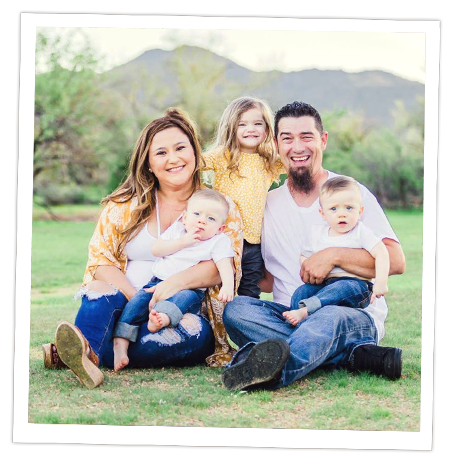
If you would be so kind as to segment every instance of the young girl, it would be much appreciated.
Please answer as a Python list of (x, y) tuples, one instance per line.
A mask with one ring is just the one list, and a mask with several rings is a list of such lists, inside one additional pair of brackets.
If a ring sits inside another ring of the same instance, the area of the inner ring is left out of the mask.
[(241, 97), (231, 102), (225, 110), (218, 125), (215, 142), (209, 152), (204, 155), (205, 164), (204, 171), (214, 170), (213, 188), (223, 194), (230, 196), (239, 209), (243, 221), (244, 243), (242, 261), (242, 277), (238, 291), (239, 295), (259, 298), (261, 292), (258, 284), (263, 275), (264, 264), (261, 253), (261, 234), (263, 214), (268, 191), (273, 182), (278, 180), (280, 174), (286, 172), (277, 155), (273, 140), (272, 112), (267, 103), (259, 99), (248, 97)]

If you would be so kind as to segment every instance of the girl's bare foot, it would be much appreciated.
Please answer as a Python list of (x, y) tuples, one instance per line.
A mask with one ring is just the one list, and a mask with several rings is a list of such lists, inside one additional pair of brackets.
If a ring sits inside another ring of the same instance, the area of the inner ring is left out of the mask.
[(118, 371), (123, 368), (127, 366), (129, 362), (129, 359), (127, 353), (129, 342), (128, 340), (123, 338), (115, 337), (113, 346), (114, 354), (114, 371)]
[(150, 332), (156, 332), (163, 328), (164, 327), (166, 327), (170, 325), (170, 318), (164, 313), (160, 313), (152, 309), (150, 312), (149, 316), (148, 329)]
[(292, 310), (284, 312), (283, 315), (293, 326), (295, 326), (304, 319), (308, 316), (307, 310), (308, 309), (305, 307), (295, 310)]

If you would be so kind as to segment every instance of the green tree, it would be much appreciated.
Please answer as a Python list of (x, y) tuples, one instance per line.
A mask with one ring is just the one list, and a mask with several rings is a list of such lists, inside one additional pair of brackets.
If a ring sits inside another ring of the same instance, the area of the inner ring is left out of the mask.
[(425, 127), (425, 102), (423, 96), (417, 99), (416, 108), (411, 111), (407, 111), (402, 101), (396, 102), (396, 107), (393, 113), (395, 120), (395, 131), (400, 141), (401, 158), (405, 161), (405, 165), (409, 168), (403, 170), (403, 179), (399, 181), (400, 187), (400, 200), (402, 205), (406, 207), (412, 205), (418, 206), (423, 204), (424, 166), (424, 149)]
[(363, 141), (367, 133), (365, 126), (365, 121), (362, 115), (345, 110), (335, 110), (324, 113), (323, 120), (324, 130), (329, 132), (327, 147), (324, 153), (324, 166), (328, 169), (337, 173), (347, 175), (359, 180), (364, 176), (365, 172), (361, 162), (353, 157), (353, 150), (356, 145)]
[(384, 207), (393, 207), (408, 208), (412, 206), (421, 206), (423, 202), (423, 182), (424, 160), (423, 156), (424, 142), (424, 101), (419, 99), (416, 109), (408, 112), (401, 101), (397, 102), (393, 111), (394, 121), (393, 128), (379, 127), (368, 128), (365, 121), (364, 116), (342, 110), (325, 113), (323, 119), (324, 127), (329, 133), (327, 148), (324, 154), (324, 164), (326, 168), (341, 174), (352, 176), (371, 190)]
[(362, 141), (355, 145), (352, 156), (358, 162), (365, 173), (362, 177), (362, 181), (372, 190), (384, 206), (393, 207), (409, 208), (413, 206), (421, 206), (423, 202), (424, 152), (424, 102), (420, 99), (416, 108), (412, 111), (407, 111), (402, 102), (397, 102), (393, 113), (395, 121), (393, 129), (381, 128), (371, 130)]
[(72, 187), (73, 194), (83, 198), (84, 190), (78, 186), (97, 185), (103, 186), (108, 183), (110, 170), (109, 165), (114, 159), (116, 150), (126, 148), (127, 137), (120, 109), (110, 101), (102, 86), (102, 77), (98, 72), (101, 60), (87, 39), (76, 32), (68, 36), (50, 36), (44, 32), (39, 31), (36, 38), (35, 116), (34, 137), (34, 166), (33, 175), (35, 195), (40, 196), (44, 201), (55, 203), (58, 198), (57, 187)]

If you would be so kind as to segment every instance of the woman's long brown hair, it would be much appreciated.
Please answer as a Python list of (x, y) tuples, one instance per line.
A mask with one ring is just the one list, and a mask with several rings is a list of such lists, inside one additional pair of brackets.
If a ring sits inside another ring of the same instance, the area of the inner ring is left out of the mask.
[(135, 197), (139, 201), (133, 211), (131, 220), (123, 230), (119, 233), (120, 239), (117, 250), (114, 254), (118, 257), (122, 254), (126, 244), (138, 233), (140, 228), (148, 221), (156, 205), (156, 191), (159, 186), (159, 181), (149, 169), (149, 149), (156, 134), (164, 130), (175, 127), (180, 129), (189, 139), (195, 154), (195, 167), (192, 177), (192, 190), (190, 195), (200, 188), (200, 168), (202, 164), (201, 148), (195, 126), (187, 114), (178, 109), (168, 109), (163, 117), (152, 121), (143, 129), (135, 145), (129, 164), (127, 178), (116, 190), (102, 200), (102, 205), (109, 202), (124, 203)]

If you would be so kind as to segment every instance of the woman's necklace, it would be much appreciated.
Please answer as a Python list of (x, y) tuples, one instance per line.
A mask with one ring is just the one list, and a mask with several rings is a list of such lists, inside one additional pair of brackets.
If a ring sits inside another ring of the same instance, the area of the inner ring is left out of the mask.
[(169, 202), (162, 197), (161, 198), (161, 193), (157, 193), (157, 199), (158, 207), (160, 214), (162, 225), (170, 226), (179, 218), (181, 213), (185, 210), (187, 204), (178, 201), (174, 202)]

